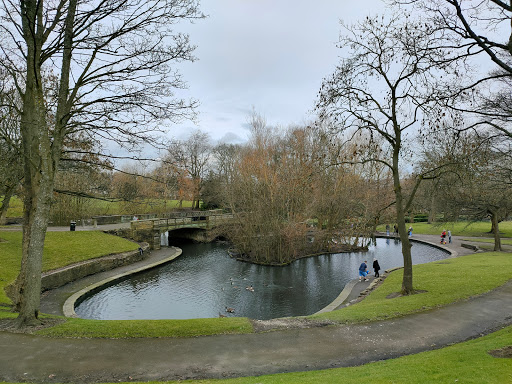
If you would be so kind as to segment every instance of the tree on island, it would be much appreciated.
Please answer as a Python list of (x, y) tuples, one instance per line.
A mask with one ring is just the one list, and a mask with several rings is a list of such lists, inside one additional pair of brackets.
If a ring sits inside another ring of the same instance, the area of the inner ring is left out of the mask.
[[(377, 162), (385, 166), (392, 175), (395, 201), (396, 220), (401, 241), (404, 266), (402, 286), (402, 294), (414, 293), (410, 244), (405, 218), (420, 182), (431, 174), (417, 174), (415, 185), (408, 196), (404, 194), (401, 171), (414, 164), (403, 164), (406, 158), (410, 159), (414, 148), (410, 146), (413, 138), (423, 133), (420, 128), (422, 118), (432, 111), (432, 104), (438, 99), (440, 86), (439, 78), (446, 68), (441, 64), (444, 52), (439, 49), (435, 29), (425, 23), (415, 21), (406, 15), (395, 15), (390, 17), (367, 17), (364, 21), (352, 26), (342, 26), (345, 32), (337, 46), (349, 55), (342, 58), (333, 75), (325, 79), (320, 90), (317, 106), (320, 118), (334, 121), (339, 131), (345, 134), (347, 145), (352, 145), (353, 149), (349, 155), (339, 159), (341, 163), (357, 164)], [(365, 138), (367, 142), (353, 146), (354, 138)]]
[[(72, 0), (56, 2), (28, 0), (18, 4), (2, 0), (0, 7), (0, 32), (2, 36), (0, 67), (11, 76), (22, 101), (20, 124), (24, 162), (24, 215), (21, 271), (10, 293), (19, 315), (17, 321), (20, 326), (37, 324), (39, 314), (43, 247), (56, 175), (66, 138), (74, 134), (82, 133), (97, 142), (112, 141), (133, 152), (139, 144), (155, 143), (155, 135), (161, 123), (178, 121), (192, 116), (195, 102), (177, 98), (173, 92), (186, 86), (173, 65), (178, 62), (194, 60), (188, 36), (173, 31), (173, 26), (179, 21), (194, 20), (202, 17), (196, 0), (112, 0), (96, 3), (80, 0)], [(47, 81), (45, 73), (57, 72), (55, 85)]]
[(227, 236), (233, 243), (237, 257), (256, 263), (275, 265), (284, 265), (302, 257), (329, 252), (339, 252), (365, 248), (371, 235), (373, 213), (368, 213), (371, 207), (366, 196), (357, 192), (369, 190), (368, 183), (348, 165), (330, 166), (332, 149), (336, 142), (323, 127), (307, 126), (293, 126), (281, 131), (275, 127), (268, 126), (264, 118), (254, 113), (251, 119), (252, 135), (249, 143), (237, 149), (234, 164), (223, 164), (224, 182), (219, 183), (223, 196), (234, 216), (233, 222), (227, 230)]

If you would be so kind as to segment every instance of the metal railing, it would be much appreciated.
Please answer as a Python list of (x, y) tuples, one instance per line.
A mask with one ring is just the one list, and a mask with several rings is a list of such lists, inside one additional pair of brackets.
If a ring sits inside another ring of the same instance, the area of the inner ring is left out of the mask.
[(226, 222), (233, 218), (233, 214), (220, 214), (216, 213), (212, 214), (208, 212), (196, 212), (201, 214), (187, 216), (183, 217), (161, 218), (148, 219), (131, 221), (131, 226), (132, 230), (154, 230), (186, 228), (209, 228)]

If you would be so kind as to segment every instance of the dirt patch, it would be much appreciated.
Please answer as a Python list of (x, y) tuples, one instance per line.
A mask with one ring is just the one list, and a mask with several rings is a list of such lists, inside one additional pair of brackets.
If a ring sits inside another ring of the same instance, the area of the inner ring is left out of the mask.
[(318, 321), (302, 318), (279, 318), (281, 319), (259, 320), (251, 320), (255, 333), (264, 332), (277, 330), (294, 329), (303, 329), (308, 328), (323, 327), (335, 324), (335, 323), (325, 320)]
[(505, 347), (500, 349), (494, 350), (489, 351), (488, 353), (492, 356), (498, 358), (512, 358), (512, 346), (507, 346)]
[(407, 296), (424, 293), (429, 292), (425, 290), (416, 290), (411, 293), (412, 294), (407, 295), (403, 295), (403, 294), (399, 292), (395, 292), (390, 294), (386, 296), (387, 299), (391, 299), (401, 297)]
[(15, 333), (19, 333), (32, 334), (42, 329), (49, 328), (60, 324), (66, 321), (66, 319), (42, 319), (40, 324), (33, 326), (29, 326), (20, 328), (17, 326), (16, 319), (0, 319), (0, 331), (5, 331)]

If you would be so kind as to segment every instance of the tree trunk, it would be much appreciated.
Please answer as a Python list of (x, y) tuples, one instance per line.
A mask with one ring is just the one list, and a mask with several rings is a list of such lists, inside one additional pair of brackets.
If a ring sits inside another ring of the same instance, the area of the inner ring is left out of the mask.
[[(25, 195), (21, 270), (15, 284), (16, 291), (14, 300), (16, 308), (19, 312), (18, 322), (20, 326), (36, 324), (39, 312), (41, 283), (42, 260), (44, 243), (53, 188), (54, 176), (54, 168), (50, 154), (50, 142), (46, 131), (42, 93), (42, 88), (36, 89), (27, 89), (24, 105), (24, 111), (22, 116), (21, 127), (23, 134), (23, 144), (25, 156), (24, 169), (24, 181)], [(28, 77), (34, 75), (29, 73)]]
[[(402, 252), (404, 266), (403, 273), (402, 288), (401, 292), (404, 296), (413, 293), (413, 277), (412, 268), (411, 245), (409, 239), (405, 221), (405, 213), (403, 209), (403, 198), (399, 181), (398, 179), (398, 187), (395, 180), (395, 192), (397, 216), (397, 222), (400, 240), (401, 240)], [(399, 179), (398, 171), (395, 178)]]
[(65, 127), (69, 118), (69, 107), (67, 101), (69, 90), (69, 73), (73, 33), (72, 28), (76, 5), (76, 0), (70, 0), (67, 10), (58, 101), (54, 128), (50, 129), (47, 120), (43, 81), (40, 71), (43, 65), (42, 50), (44, 43), (44, 19), (42, 3), (36, 0), (26, 0), (21, 6), (23, 36), (27, 46), (25, 92), (23, 96), (23, 110), (21, 115), (20, 128), (24, 157), (24, 182), (25, 195), (21, 269), (14, 285), (13, 301), (19, 313), (17, 321), (19, 327), (34, 325), (41, 323), (38, 319), (40, 304), (42, 261), (44, 244), (57, 167), (61, 154)]
[(7, 210), (8, 210), (11, 198), (13, 195), (15, 190), (15, 186), (10, 186), (7, 190), (2, 201), (2, 204), (0, 208), (0, 225), (5, 225), (7, 221), (6, 219), (7, 217)]
[(436, 210), (436, 206), (437, 202), (436, 195), (433, 193), (432, 192), (431, 198), (429, 214), (428, 219), (428, 224), (432, 224), (433, 223), (436, 221), (436, 214), (437, 214)]
[(494, 220), (493, 217), (494, 216), (493, 212), (490, 212), (489, 210), (489, 212), (491, 216), (491, 230), (488, 232), (494, 234), (497, 232), (499, 232), (499, 228), (498, 230), (496, 227), (497, 220)]
[(501, 242), (499, 231), (499, 221), (498, 214), (496, 211), (492, 211), (491, 214), (491, 219), (494, 237), (494, 251), (502, 251)]
[(411, 247), (405, 222), (405, 211), (404, 200), (401, 187), (399, 169), (399, 155), (401, 144), (401, 135), (400, 128), (395, 121), (395, 140), (393, 151), (392, 167), (394, 188), (396, 203), (397, 221), (399, 236), (401, 241), (403, 261), (404, 265), (401, 294), (408, 295), (413, 293), (413, 277), (412, 266)]

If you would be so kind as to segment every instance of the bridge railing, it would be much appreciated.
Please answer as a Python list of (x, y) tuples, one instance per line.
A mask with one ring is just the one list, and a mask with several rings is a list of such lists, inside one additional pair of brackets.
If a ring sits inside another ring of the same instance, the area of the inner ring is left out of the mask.
[(201, 215), (193, 215), (186, 217), (160, 218), (140, 220), (131, 221), (131, 226), (132, 230), (156, 230), (186, 227), (208, 227), (218, 225), (227, 221), (233, 218), (233, 214), (226, 214), (218, 213), (212, 214), (208, 212), (198, 212), (203, 214)]

